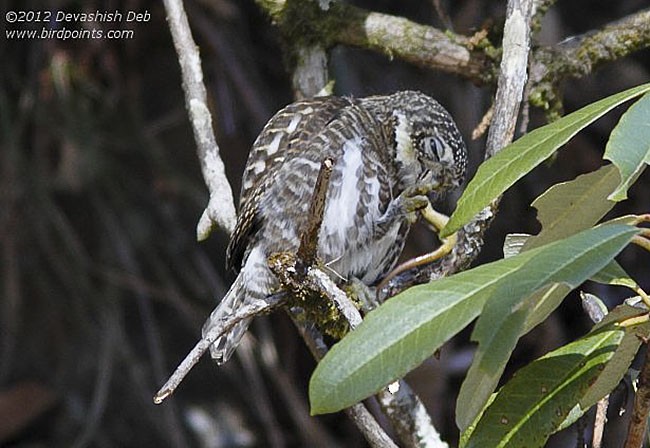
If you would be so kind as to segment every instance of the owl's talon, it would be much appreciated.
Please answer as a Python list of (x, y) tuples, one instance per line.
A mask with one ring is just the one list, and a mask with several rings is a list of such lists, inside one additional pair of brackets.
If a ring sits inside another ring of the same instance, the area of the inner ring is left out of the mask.
[(428, 183), (420, 184), (409, 187), (404, 190), (400, 196), (404, 195), (413, 197), (414, 196), (425, 196), (432, 192), (438, 190), (441, 184), (432, 182), (433, 183)]
[(399, 206), (402, 210), (402, 215), (407, 215), (411, 213), (416, 212), (425, 208), (429, 205), (429, 199), (425, 196), (419, 195), (419, 196), (399, 198)]

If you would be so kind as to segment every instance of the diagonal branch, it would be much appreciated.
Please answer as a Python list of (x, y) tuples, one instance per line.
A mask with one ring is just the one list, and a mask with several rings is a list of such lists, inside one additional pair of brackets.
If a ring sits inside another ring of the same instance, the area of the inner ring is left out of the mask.
[(642, 10), (606, 25), (601, 28), (579, 35), (570, 37), (553, 46), (541, 47), (533, 53), (530, 73), (532, 86), (529, 99), (533, 105), (559, 113), (561, 112), (561, 96), (559, 92), (559, 83), (565, 78), (581, 78), (590, 74), (598, 67), (606, 63), (615, 61), (638, 51), (650, 48), (650, 8)]
[(259, 301), (246, 306), (238, 307), (228, 319), (215, 322), (215, 324), (196, 344), (179, 365), (167, 381), (154, 396), (153, 400), (155, 404), (160, 404), (174, 392), (189, 372), (196, 364), (213, 343), (221, 336), (225, 334), (241, 321), (269, 312), (285, 304), (287, 299), (286, 294), (282, 293), (278, 293), (268, 297), (263, 301)]
[[(320, 8), (317, 1), (275, 0), (257, 0), (258, 5), (269, 15), (287, 41), (294, 47), (321, 47), (326, 49), (336, 45), (345, 45), (372, 50), (392, 58), (398, 58), (416, 65), (457, 75), (478, 84), (495, 84), (498, 78), (501, 50), (492, 44), (485, 29), (472, 36), (465, 36), (414, 22), (405, 18), (366, 10), (341, 2), (334, 2), (327, 8)], [(650, 9), (645, 9), (592, 31), (568, 38), (558, 44), (536, 48), (532, 57), (530, 102), (545, 109), (560, 108), (557, 87), (560, 81), (569, 77), (578, 78), (588, 75), (601, 65), (650, 47)], [(534, 0), (533, 5), (535, 17), (531, 26), (539, 28), (541, 18), (556, 0)], [(303, 58), (297, 52), (292, 59), (299, 61)]]

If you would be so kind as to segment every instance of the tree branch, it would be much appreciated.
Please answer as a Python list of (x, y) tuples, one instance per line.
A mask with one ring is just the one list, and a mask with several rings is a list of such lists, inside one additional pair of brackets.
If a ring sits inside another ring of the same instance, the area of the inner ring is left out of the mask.
[(532, 59), (531, 76), (532, 89), (529, 99), (533, 105), (558, 114), (562, 111), (559, 82), (567, 78), (581, 78), (591, 73), (600, 65), (617, 60), (633, 53), (650, 47), (650, 9), (645, 9), (609, 24), (599, 29), (590, 31), (584, 34), (568, 38), (554, 46), (543, 47), (534, 52)]
[(646, 435), (647, 422), (650, 411), (650, 357), (646, 346), (646, 351), (644, 364), (639, 375), (638, 386), (635, 397), (633, 411), (628, 430), (626, 441), (624, 447), (627, 448), (642, 448)]
[[(530, 46), (530, 29), (533, 10), (533, 0), (509, 0), (503, 38), (503, 57), (501, 63), (493, 115), (487, 138), (485, 158), (489, 158), (512, 141), (527, 77), (526, 73)], [(455, 273), (467, 268), (478, 255), (483, 244), (483, 237), (497, 211), (499, 198), (483, 210), (457, 233), (457, 243), (449, 254), (437, 262), (413, 272), (406, 272), (394, 278), (385, 289), (387, 295), (393, 295), (414, 284), (423, 283)]]
[(257, 0), (258, 5), (267, 12), (284, 36), (286, 41), (293, 44), (300, 43), (297, 47), (305, 46), (322, 45), (325, 49), (340, 44), (374, 50), (391, 58), (396, 57), (420, 66), (455, 74), (479, 84), (492, 82), (495, 74), (493, 60), (483, 48), (491, 46), (485, 38), (476, 43), (464, 36), (417, 23), (401, 17), (369, 11), (341, 2), (334, 2), (326, 9), (320, 7), (316, 1), (306, 2), (291, 0)]
[[(362, 323), (361, 314), (349, 297), (338, 287), (326, 273), (317, 267), (317, 245), (333, 163), (332, 159), (325, 159), (322, 163), (311, 200), (306, 225), (301, 232), (300, 245), (295, 256), (288, 253), (273, 254), (269, 259), (269, 267), (278, 278), (283, 289), (298, 299), (296, 305), (289, 308), (289, 312), (305, 341), (317, 360), (321, 359), (328, 350), (317, 327), (325, 328), (328, 332), (332, 327), (340, 329), (341, 319), (352, 330)], [(447, 448), (446, 444), (442, 442), (423, 404), (406, 383), (400, 380), (379, 394), (379, 401), (387, 416), (397, 431), (405, 447)], [(391, 440), (382, 431), (378, 435), (374, 420), (371, 427), (358, 426), (371, 444), (383, 439)], [(367, 419), (362, 417), (368, 411), (361, 405), (356, 405), (346, 411), (357, 425), (369, 425)], [(319, 306), (315, 313), (309, 311), (314, 305), (323, 302), (332, 303), (337, 311), (339, 325), (331, 325), (332, 317)], [(372, 446), (385, 446), (385, 440), (381, 444)]]
[[(257, 0), (258, 5), (270, 16), (286, 40), (296, 48), (318, 47), (326, 49), (339, 44), (374, 50), (391, 58), (396, 57), (416, 65), (458, 75), (477, 84), (494, 84), (498, 77), (499, 49), (493, 46), (484, 32), (473, 36), (466, 36), (420, 24), (401, 17), (361, 9), (342, 2), (336, 2), (326, 9), (320, 8), (316, 2), (298, 2), (294, 0)], [(582, 35), (567, 38), (559, 44), (536, 49), (532, 58), (530, 102), (534, 105), (549, 110), (561, 110), (560, 97), (557, 92), (560, 81), (569, 77), (578, 78), (588, 75), (597, 67), (643, 49), (650, 47), (650, 10), (646, 9)], [(533, 5), (535, 17), (531, 27), (539, 28), (541, 18), (556, 0), (535, 0)], [(293, 57), (299, 61), (303, 58), (296, 52)]]
[(210, 194), (209, 202), (197, 225), (197, 238), (200, 242), (208, 237), (215, 224), (226, 230), (229, 234), (233, 231), (236, 221), (236, 215), (232, 190), (225, 174), (225, 168), (220, 156), (212, 125), (212, 118), (208, 107), (199, 52), (191, 34), (188, 21), (181, 0), (164, 0), (170, 30), (177, 53), (182, 75), (186, 103), (197, 147), (198, 156), (205, 182)]
[(179, 365), (167, 381), (154, 396), (153, 400), (155, 404), (160, 404), (174, 392), (189, 372), (196, 364), (213, 343), (221, 336), (231, 330), (235, 325), (243, 320), (251, 318), (271, 311), (285, 304), (287, 300), (286, 294), (282, 293), (278, 293), (267, 297), (264, 301), (260, 301), (244, 306), (238, 307), (228, 319), (218, 321), (195, 345)]

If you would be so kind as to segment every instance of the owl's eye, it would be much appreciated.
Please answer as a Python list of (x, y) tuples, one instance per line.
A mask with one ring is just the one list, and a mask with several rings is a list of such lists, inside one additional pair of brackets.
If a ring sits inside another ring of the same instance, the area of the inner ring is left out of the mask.
[(422, 146), (424, 154), (431, 159), (443, 162), (453, 162), (453, 151), (438, 135), (424, 137), (422, 142)]

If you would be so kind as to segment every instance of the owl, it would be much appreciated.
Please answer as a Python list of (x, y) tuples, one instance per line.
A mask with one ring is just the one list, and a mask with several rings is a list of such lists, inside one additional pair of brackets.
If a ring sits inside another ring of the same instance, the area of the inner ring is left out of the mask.
[[(238, 220), (227, 249), (226, 264), (238, 273), (232, 286), (202, 327), (205, 335), (216, 323), (226, 321), (238, 307), (264, 300), (279, 289), (279, 283), (268, 267), (267, 258), (276, 252), (294, 252), (298, 249), (301, 232), (305, 227), (311, 198), (321, 163), (326, 158), (332, 158), (334, 165), (326, 196), (326, 203), (318, 240), (318, 257), (336, 274), (335, 279), (339, 283), (354, 277), (369, 286), (375, 285), (393, 268), (403, 248), (410, 226), (416, 219), (416, 211), (428, 205), (429, 197), (459, 186), (463, 179), (467, 162), (467, 150), (460, 133), (450, 114), (434, 99), (417, 91), (403, 91), (388, 95), (355, 98), (330, 96), (302, 100), (287, 106), (272, 117), (253, 144), (243, 176)], [(220, 364), (228, 360), (247, 329), (251, 320), (243, 320), (213, 343), (210, 349), (212, 357)]]

